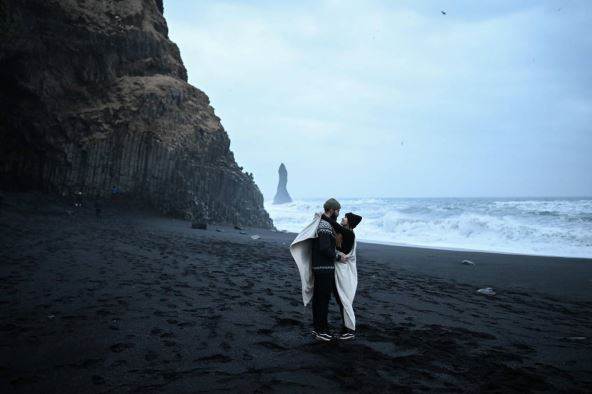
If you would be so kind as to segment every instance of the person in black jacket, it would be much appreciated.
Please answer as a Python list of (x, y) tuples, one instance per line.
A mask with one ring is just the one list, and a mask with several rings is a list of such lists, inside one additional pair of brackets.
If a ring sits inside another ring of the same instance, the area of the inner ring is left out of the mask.
[(340, 224), (333, 218), (323, 214), (323, 219), (329, 222), (336, 233), (336, 249), (341, 252), (347, 255), (351, 252), (355, 239), (355, 234), (353, 230), (361, 221), (362, 217), (351, 212), (347, 212), (342, 220)]
[[(340, 225), (335, 219), (324, 214), (322, 218), (330, 224), (335, 232), (336, 246), (337, 251), (347, 255), (350, 253), (353, 248), (355, 240), (355, 234), (353, 230), (361, 221), (362, 217), (351, 212), (347, 212)], [(343, 303), (342, 305), (335, 281), (333, 281), (333, 294), (340, 309), (342, 326), (339, 339), (343, 340), (348, 339), (354, 339), (355, 335), (355, 331), (347, 328), (345, 324)]]
[[(313, 297), (312, 301), (313, 323), (314, 327), (313, 334), (319, 340), (329, 341), (334, 338), (328, 331), (327, 315), (330, 298), (335, 285), (335, 262), (346, 261), (347, 257), (343, 253), (336, 250), (336, 244), (335, 233), (330, 223), (326, 219), (321, 218), (317, 231), (317, 237), (314, 239), (312, 249), (312, 268), (314, 279)], [(324, 207), (325, 215), (334, 219), (338, 217), (341, 206), (335, 199), (330, 199), (325, 202)]]

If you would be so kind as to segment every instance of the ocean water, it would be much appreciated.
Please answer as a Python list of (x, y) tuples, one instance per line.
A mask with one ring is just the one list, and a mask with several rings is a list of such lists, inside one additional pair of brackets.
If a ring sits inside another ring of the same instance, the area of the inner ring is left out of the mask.
[[(592, 198), (415, 198), (411, 199), (397, 198), (366, 198), (362, 199), (339, 199), (342, 206), (340, 219), (348, 210), (363, 216), (363, 220), (356, 230), (357, 239), (378, 243), (395, 244), (539, 255), (592, 258)], [(308, 199), (281, 205), (273, 205), (270, 200), (264, 204), (278, 230), (298, 232), (312, 219), (314, 212), (321, 211), (324, 199)]]

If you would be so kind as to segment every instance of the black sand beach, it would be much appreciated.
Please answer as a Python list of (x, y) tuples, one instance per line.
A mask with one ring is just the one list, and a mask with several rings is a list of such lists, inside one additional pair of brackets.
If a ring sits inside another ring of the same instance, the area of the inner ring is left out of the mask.
[[(58, 199), (41, 198), (28, 194), (6, 194), (0, 216), (1, 325), (0, 330), (0, 392), (68, 393), (95, 392), (311, 392), (317, 390), (372, 392), (589, 392), (592, 387), (592, 260), (433, 250), (360, 243), (358, 257), (359, 287), (354, 305), (357, 315), (357, 339), (347, 342), (316, 343), (311, 336), (311, 310), (302, 306), (299, 275), (287, 248), (295, 234), (214, 226), (205, 231), (191, 229), (187, 221), (165, 218), (154, 213), (106, 205), (98, 222), (91, 204), (77, 210)], [(337, 328), (339, 312), (332, 300), (329, 320)], [(493, 287), (497, 294), (491, 297), (475, 292), (481, 287)], [(460, 264), (465, 258), (474, 262), (474, 266)]]

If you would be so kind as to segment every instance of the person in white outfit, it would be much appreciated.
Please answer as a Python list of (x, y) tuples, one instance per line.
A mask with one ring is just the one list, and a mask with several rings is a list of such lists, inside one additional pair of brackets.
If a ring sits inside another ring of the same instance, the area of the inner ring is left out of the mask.
[[(355, 234), (353, 230), (361, 221), (362, 217), (351, 212), (345, 213), (345, 215), (340, 224), (333, 218), (323, 214), (322, 219), (327, 221), (332, 227), (336, 234), (335, 238), (337, 251), (346, 256), (349, 255), (354, 247), (355, 241)], [(339, 339), (353, 339), (355, 336), (355, 330), (351, 329), (346, 326), (345, 320), (343, 303), (341, 301), (335, 279), (333, 282), (333, 294), (340, 308), (342, 323)]]

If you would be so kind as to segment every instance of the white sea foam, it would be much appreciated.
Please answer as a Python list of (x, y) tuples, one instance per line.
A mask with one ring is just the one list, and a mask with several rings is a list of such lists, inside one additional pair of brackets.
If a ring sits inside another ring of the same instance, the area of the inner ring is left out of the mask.
[[(341, 199), (343, 213), (352, 210), (365, 218), (356, 230), (358, 238), (367, 241), (447, 248), (468, 249), (513, 253), (592, 258), (592, 199), (394, 199), (373, 198), (369, 199)], [(280, 205), (265, 204), (277, 229), (295, 232), (300, 231), (316, 211), (321, 211), (323, 200), (311, 199)]]

